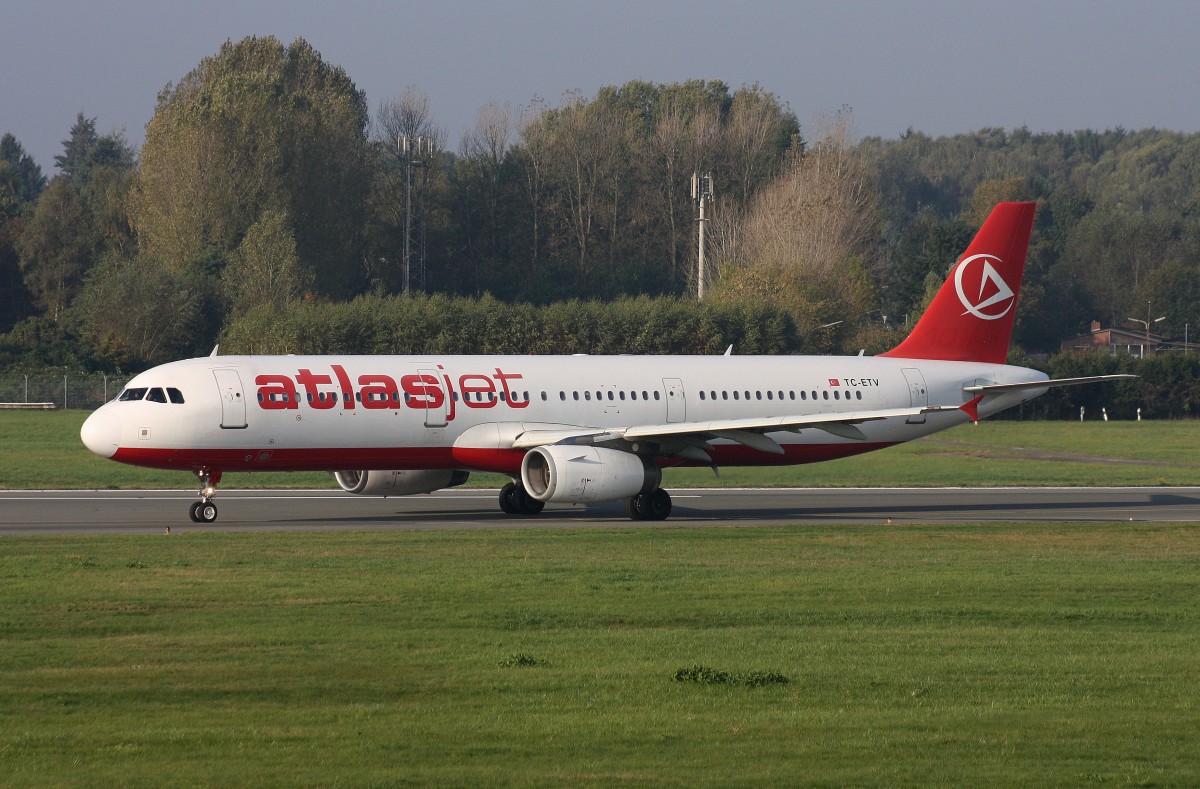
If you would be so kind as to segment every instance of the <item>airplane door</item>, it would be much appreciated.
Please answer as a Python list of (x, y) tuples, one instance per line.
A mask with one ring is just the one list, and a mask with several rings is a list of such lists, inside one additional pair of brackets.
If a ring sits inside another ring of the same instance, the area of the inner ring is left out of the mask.
[(686, 415), (686, 403), (681, 379), (673, 378), (667, 379), (663, 379), (666, 394), (667, 408), (667, 416), (666, 420), (668, 423), (685, 421)]
[(431, 428), (445, 427), (447, 423), (447, 415), (449, 407), (449, 400), (451, 396), (442, 385), (440, 375), (433, 369), (419, 369), (418, 373), (423, 381), (427, 391), (431, 391), (435, 385), (441, 393), (440, 405), (430, 405), (430, 398), (426, 396), (426, 405), (425, 426)]
[(213, 371), (221, 398), (221, 429), (243, 429), (247, 427), (246, 410), (246, 404), (241, 381), (238, 372), (233, 369), (214, 369)]
[[(918, 368), (903, 368), (902, 371), (910, 389), (910, 406), (915, 407), (923, 407), (929, 404), (928, 390), (922, 374)], [(925, 414), (911, 416), (905, 421), (909, 424), (922, 424), (926, 422)]]

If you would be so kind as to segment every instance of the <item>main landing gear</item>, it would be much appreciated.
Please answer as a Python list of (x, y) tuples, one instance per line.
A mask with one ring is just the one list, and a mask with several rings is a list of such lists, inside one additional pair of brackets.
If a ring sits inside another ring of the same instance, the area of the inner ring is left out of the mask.
[[(671, 496), (663, 488), (658, 488), (649, 493), (635, 495), (625, 500), (625, 511), (632, 520), (647, 521), (661, 521), (668, 518), (672, 510)], [(504, 513), (511, 515), (536, 515), (542, 512), (545, 503), (534, 498), (517, 482), (508, 482), (501, 490), (499, 496), (500, 507)]]
[(632, 520), (646, 520), (661, 521), (666, 519), (672, 511), (672, 504), (670, 496), (664, 489), (658, 488), (648, 494), (638, 494), (625, 500), (626, 513)]
[(534, 498), (520, 485), (514, 482), (509, 482), (501, 490), (499, 497), (499, 503), (503, 512), (510, 515), (537, 515), (543, 510), (545, 503)]
[(189, 510), (189, 516), (192, 521), (198, 523), (211, 524), (217, 519), (218, 511), (216, 506), (212, 502), (216, 492), (215, 487), (220, 481), (222, 473), (218, 470), (200, 469), (195, 472), (200, 485), (199, 495), (201, 500), (192, 504)]

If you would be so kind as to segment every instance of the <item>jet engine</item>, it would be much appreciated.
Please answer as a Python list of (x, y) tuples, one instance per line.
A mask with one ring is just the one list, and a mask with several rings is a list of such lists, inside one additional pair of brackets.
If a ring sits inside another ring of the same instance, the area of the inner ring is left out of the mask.
[(589, 446), (553, 445), (533, 448), (522, 460), (521, 475), (524, 489), (535, 499), (542, 502), (579, 503), (616, 500), (654, 491), (661, 483), (661, 469), (654, 461), (628, 452)]
[(351, 494), (373, 496), (398, 496), (428, 493), (441, 489), (461, 485), (468, 480), (469, 473), (461, 470), (370, 470), (366, 471), (342, 471), (334, 472), (334, 477), (341, 488)]

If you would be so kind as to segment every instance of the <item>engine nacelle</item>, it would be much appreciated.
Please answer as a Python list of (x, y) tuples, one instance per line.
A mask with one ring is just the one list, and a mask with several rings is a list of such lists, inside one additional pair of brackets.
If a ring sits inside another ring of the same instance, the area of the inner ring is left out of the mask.
[(373, 496), (398, 496), (428, 493), (441, 489), (460, 485), (467, 481), (470, 473), (459, 470), (395, 470), (389, 471), (370, 470), (366, 471), (342, 471), (334, 472), (334, 477), (341, 488), (351, 494)]
[(622, 499), (655, 490), (661, 483), (661, 469), (654, 461), (628, 452), (588, 446), (553, 445), (533, 448), (522, 460), (521, 475), (525, 491), (538, 501), (562, 503), (582, 503)]

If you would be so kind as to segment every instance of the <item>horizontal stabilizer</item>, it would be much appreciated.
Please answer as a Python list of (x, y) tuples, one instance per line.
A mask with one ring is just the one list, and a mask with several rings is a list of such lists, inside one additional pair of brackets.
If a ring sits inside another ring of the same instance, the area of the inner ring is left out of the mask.
[(1023, 382), (1015, 383), (972, 385), (963, 387), (963, 391), (976, 394), (996, 394), (1004, 392), (1024, 391), (1077, 385), (1096, 382), (1120, 380), (1137, 378), (1138, 376), (1130, 374), (1113, 374), (1105, 375)]

